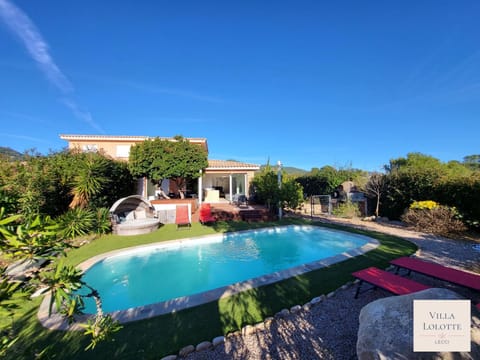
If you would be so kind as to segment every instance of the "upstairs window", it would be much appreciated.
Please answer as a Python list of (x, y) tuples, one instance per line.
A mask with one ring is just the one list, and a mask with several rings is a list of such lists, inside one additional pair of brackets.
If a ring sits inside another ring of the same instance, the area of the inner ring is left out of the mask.
[(98, 150), (98, 146), (95, 144), (84, 144), (86, 145), (82, 145), (82, 151), (85, 152), (97, 152)]
[(117, 145), (116, 148), (116, 156), (120, 158), (127, 158), (129, 157), (130, 147), (132, 146), (128, 145)]

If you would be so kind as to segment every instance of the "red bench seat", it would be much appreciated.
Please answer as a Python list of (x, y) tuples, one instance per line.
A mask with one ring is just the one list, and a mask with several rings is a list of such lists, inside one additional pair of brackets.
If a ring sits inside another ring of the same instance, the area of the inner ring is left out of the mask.
[(442, 280), (466, 287), (475, 290), (480, 291), (480, 274), (475, 274), (441, 265), (410, 257), (401, 257), (390, 262), (391, 264), (396, 266), (399, 268), (403, 268), (436, 278)]
[(360, 280), (355, 297), (357, 299), (360, 289), (361, 283), (366, 282), (376, 287), (378, 287), (397, 295), (403, 295), (416, 292), (430, 288), (429, 286), (416, 282), (377, 268), (375, 267), (370, 267), (353, 273), (352, 274), (354, 277)]

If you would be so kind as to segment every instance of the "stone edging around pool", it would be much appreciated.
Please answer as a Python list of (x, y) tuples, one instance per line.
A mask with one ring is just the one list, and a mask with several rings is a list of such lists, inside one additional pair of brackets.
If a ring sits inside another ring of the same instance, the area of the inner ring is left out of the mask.
[[(215, 289), (194, 295), (181, 297), (166, 301), (109, 313), (114, 319), (122, 323), (145, 319), (190, 308), (233, 295), (254, 288), (270, 284), (325, 267), (358, 256), (375, 249), (380, 245), (379, 240), (363, 235), (356, 235), (367, 238), (368, 242), (360, 248), (353, 249), (337, 255), (291, 268)], [(103, 259), (129, 251), (143, 250), (150, 247), (154, 248), (165, 247), (205, 239), (211, 239), (217, 237), (223, 238), (223, 234), (219, 235), (215, 234), (201, 237), (180, 239), (116, 250), (95, 256), (81, 263), (76, 267), (84, 271)], [(47, 293), (41, 304), (37, 315), (39, 320), (44, 327), (57, 330), (83, 330), (78, 323), (69, 325), (61, 315), (53, 311), (49, 317), (50, 293)], [(77, 317), (78, 322), (85, 322), (92, 315), (82, 315)]]

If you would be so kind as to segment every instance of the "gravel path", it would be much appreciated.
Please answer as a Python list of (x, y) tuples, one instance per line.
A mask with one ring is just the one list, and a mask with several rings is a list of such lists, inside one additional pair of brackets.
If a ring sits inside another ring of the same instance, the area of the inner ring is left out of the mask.
[[(337, 291), (334, 296), (325, 299), (308, 310), (302, 310), (295, 314), (291, 313), (283, 317), (276, 317), (272, 321), (252, 327), (243, 333), (237, 333), (227, 336), (224, 343), (209, 349), (189, 354), (186, 358), (190, 360), (211, 359), (297, 359), (305, 360), (312, 359), (356, 359), (356, 343), (358, 327), (358, 317), (362, 307), (374, 300), (391, 295), (383, 290), (368, 291), (354, 300), (355, 285)], [(342, 224), (396, 235), (413, 242), (419, 246), (416, 256), (454, 267), (480, 272), (480, 252), (472, 249), (473, 242), (452, 240), (411, 231), (396, 225), (357, 221), (336, 220), (323, 218), (322, 221)], [(480, 294), (417, 274), (412, 274), (412, 279), (433, 286), (449, 288), (476, 302), (480, 302)]]

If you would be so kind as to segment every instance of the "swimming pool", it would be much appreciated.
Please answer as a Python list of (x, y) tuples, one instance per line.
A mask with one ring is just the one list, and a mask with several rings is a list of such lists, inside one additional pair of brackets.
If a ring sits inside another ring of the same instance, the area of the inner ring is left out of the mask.
[[(296, 226), (293, 225), (174, 241), (133, 248), (102, 255), (102, 259), (93, 259), (81, 265), (85, 272), (83, 279), (91, 286), (98, 290), (102, 298), (104, 311), (114, 313), (128, 312), (127, 319), (135, 312), (135, 319), (152, 316), (214, 300), (227, 295), (253, 287), (260, 286), (316, 269), (372, 249), (379, 244), (374, 239), (356, 234), (314, 226)], [(94, 303), (86, 302), (86, 313), (95, 313)]]

